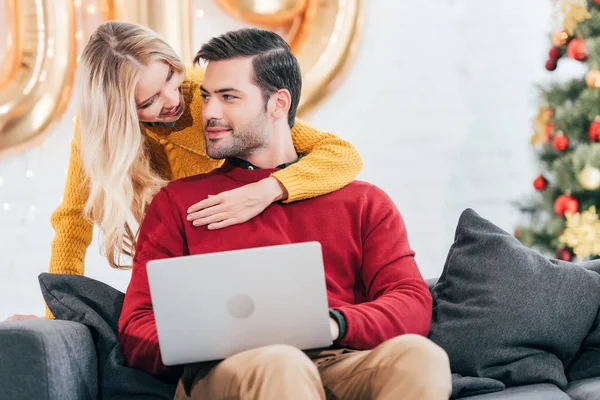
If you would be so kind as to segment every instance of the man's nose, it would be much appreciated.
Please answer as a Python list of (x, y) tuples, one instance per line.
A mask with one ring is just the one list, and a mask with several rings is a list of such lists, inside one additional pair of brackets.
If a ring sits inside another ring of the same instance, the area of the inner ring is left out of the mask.
[(212, 119), (222, 119), (222, 109), (219, 103), (216, 99), (209, 98), (203, 105), (202, 111), (202, 115), (205, 121), (208, 121)]

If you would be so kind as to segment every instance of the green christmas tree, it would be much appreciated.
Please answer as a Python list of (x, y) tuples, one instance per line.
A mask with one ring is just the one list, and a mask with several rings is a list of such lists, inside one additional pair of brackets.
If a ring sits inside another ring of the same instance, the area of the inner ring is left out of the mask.
[(527, 215), (528, 223), (517, 227), (515, 235), (525, 246), (536, 248), (545, 253), (554, 254), (557, 258), (569, 261), (575, 256), (579, 259), (591, 259), (600, 258), (600, 220), (598, 216), (600, 209), (600, 0), (577, 1), (569, 0), (561, 3), (564, 17), (563, 29), (551, 35), (553, 44), (545, 67), (553, 72), (561, 58), (568, 57), (586, 64), (588, 71), (584, 76), (567, 82), (552, 84), (542, 90), (542, 101), (534, 125), (534, 133), (531, 141), (539, 156), (541, 173), (534, 181), (534, 186), (538, 193), (530, 199), (520, 205), (521, 211)]

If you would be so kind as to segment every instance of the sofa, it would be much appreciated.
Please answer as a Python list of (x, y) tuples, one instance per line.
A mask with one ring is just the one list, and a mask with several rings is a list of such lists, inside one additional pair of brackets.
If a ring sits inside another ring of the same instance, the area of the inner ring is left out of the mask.
[[(99, 395), (98, 368), (98, 357), (96, 353), (93, 335), (87, 327), (81, 323), (71, 321), (27, 320), (4, 322), (0, 323), (0, 399), (13, 400), (77, 400), (96, 399)], [(512, 387), (502, 391), (468, 397), (471, 400), (587, 400), (600, 399), (600, 378), (591, 378), (570, 383), (566, 391), (560, 390), (557, 386), (547, 383)], [(431, 289), (437, 280), (428, 280)]]
[[(448, 352), (452, 371), (453, 398), (479, 400), (600, 400), (600, 261), (572, 263), (551, 259), (523, 246), (512, 236), (470, 210), (466, 210), (460, 217), (454, 241), (439, 279), (428, 281), (433, 300), (432, 322), (429, 338)], [(169, 399), (173, 397), (175, 387), (144, 372), (126, 366), (118, 340), (117, 325), (125, 294), (105, 284), (82, 276), (51, 274), (41, 274), (39, 280), (44, 299), (57, 320), (39, 320), (0, 322), (0, 399), (14, 400), (27, 399)]]

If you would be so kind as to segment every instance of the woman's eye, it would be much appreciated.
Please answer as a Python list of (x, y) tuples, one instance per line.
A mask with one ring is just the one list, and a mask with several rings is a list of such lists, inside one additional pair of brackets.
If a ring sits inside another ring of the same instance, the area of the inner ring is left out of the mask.
[(231, 100), (235, 99), (235, 97), (231, 95), (224, 95), (223, 98), (225, 100)]
[(174, 70), (172, 69), (171, 68), (168, 74), (167, 81), (171, 81), (169, 80), (173, 77), (174, 73)]
[(154, 100), (151, 100), (151, 101), (139, 107), (141, 109), (146, 109), (152, 105)]

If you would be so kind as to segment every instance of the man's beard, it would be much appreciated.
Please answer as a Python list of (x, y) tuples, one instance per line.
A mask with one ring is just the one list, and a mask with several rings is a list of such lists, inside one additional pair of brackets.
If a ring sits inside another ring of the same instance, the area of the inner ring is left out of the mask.
[[(257, 150), (266, 147), (269, 134), (266, 124), (266, 114), (262, 111), (249, 123), (235, 129), (225, 121), (220, 121), (212, 119), (206, 122), (204, 129), (208, 156), (214, 159), (223, 159), (233, 157), (247, 157)], [(230, 134), (226, 137), (213, 141), (207, 138), (206, 129), (211, 127), (219, 127), (231, 130)]]

